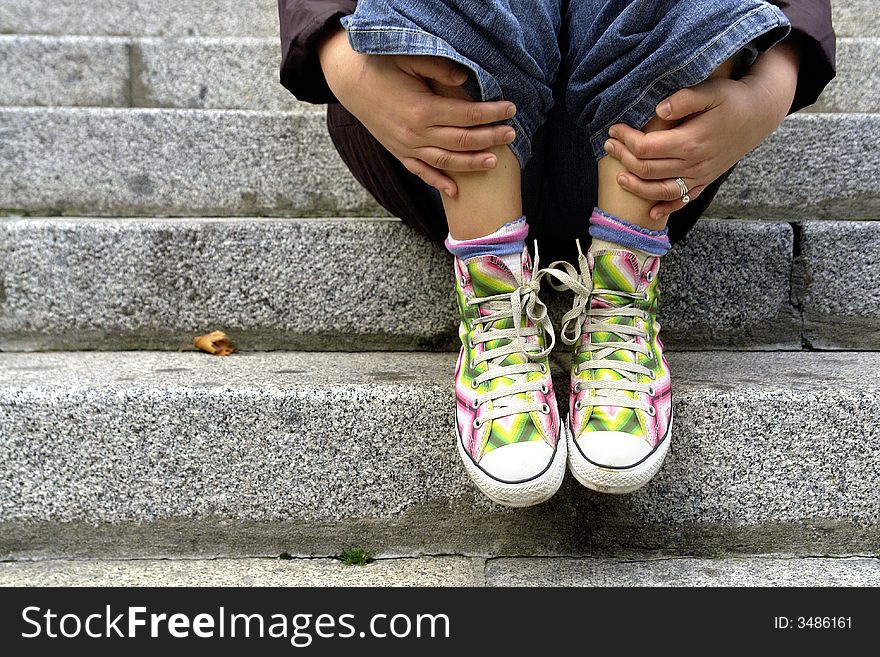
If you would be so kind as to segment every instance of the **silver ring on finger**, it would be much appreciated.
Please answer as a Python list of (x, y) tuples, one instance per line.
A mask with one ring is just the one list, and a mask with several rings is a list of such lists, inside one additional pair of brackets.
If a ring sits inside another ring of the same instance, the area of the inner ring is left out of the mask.
[(689, 196), (689, 190), (686, 184), (683, 179), (679, 177), (675, 179), (675, 181), (679, 187), (681, 191), (681, 195), (680, 199), (684, 205), (688, 204), (691, 200)]

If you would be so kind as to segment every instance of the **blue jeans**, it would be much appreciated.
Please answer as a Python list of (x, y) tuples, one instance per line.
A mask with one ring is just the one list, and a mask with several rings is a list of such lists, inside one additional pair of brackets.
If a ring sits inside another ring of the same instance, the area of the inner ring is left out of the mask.
[[(368, 54), (401, 54), (441, 56), (458, 62), (471, 72), (465, 87), (474, 98), (484, 100), (508, 99), (517, 104), (519, 114), (510, 121), (518, 135), (511, 147), (524, 168), (533, 154), (533, 137), (561, 99), (574, 136), (580, 144), (587, 140), (596, 159), (603, 157), (608, 128), (619, 121), (640, 129), (653, 117), (657, 103), (679, 90), (702, 82), (725, 61), (747, 48), (755, 54), (772, 46), (788, 33), (790, 23), (778, 8), (760, 0), (429, 0), (421, 3), (408, 0), (359, 0), (355, 14), (342, 20), (354, 50)], [(560, 99), (556, 82), (565, 81)]]

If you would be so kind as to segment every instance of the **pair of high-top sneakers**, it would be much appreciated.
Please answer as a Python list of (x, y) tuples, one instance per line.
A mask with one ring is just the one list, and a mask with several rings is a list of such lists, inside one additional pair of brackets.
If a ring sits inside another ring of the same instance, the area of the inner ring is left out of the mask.
[[(465, 261), (455, 258), (456, 296), (461, 317), (460, 334), (462, 345), (456, 369), (456, 421), (458, 449), (470, 477), (487, 496), (500, 504), (517, 507), (534, 505), (550, 498), (560, 487), (567, 466), (578, 481), (593, 490), (609, 493), (630, 493), (647, 483), (657, 473), (669, 449), (672, 420), (670, 373), (658, 335), (661, 326), (657, 323), (659, 257), (642, 257), (622, 247), (596, 251), (591, 247), (586, 256), (579, 252), (579, 267), (563, 262), (533, 271), (528, 250), (523, 250), (521, 278), (496, 256), (480, 256)], [(570, 397), (567, 421), (561, 423), (548, 358), (556, 337), (539, 294), (541, 282), (547, 276), (553, 287), (574, 293), (573, 309), (563, 317), (562, 340), (573, 347)]]

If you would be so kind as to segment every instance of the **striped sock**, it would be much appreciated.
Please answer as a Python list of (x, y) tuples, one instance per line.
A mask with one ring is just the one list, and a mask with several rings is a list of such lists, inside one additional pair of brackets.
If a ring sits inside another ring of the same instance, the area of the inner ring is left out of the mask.
[(456, 240), (450, 234), (445, 241), (445, 245), (448, 251), (462, 260), (468, 260), (480, 256), (493, 255), (502, 259), (511, 271), (519, 278), (522, 274), (522, 266), (521, 259), (528, 231), (525, 215), (504, 225), (489, 235), (483, 237), (466, 240)]
[(613, 243), (629, 249), (637, 250), (653, 256), (663, 256), (670, 250), (671, 244), (668, 235), (668, 227), (660, 231), (649, 230), (633, 224), (595, 208), (590, 218), (589, 234), (595, 239)]

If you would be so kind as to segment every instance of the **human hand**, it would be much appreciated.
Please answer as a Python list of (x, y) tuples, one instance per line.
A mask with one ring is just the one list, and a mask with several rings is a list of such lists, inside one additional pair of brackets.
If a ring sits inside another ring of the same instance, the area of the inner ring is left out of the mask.
[(483, 171), (495, 168), (498, 158), (486, 150), (493, 147), (512, 143), (516, 132), (508, 125), (490, 125), (515, 116), (515, 105), (509, 101), (481, 102), (440, 96), (430, 88), (430, 80), (446, 86), (459, 87), (467, 80), (467, 73), (454, 62), (441, 57), (392, 55), (362, 55), (351, 48), (344, 30), (339, 30), (326, 39), (319, 49), (320, 60), (329, 86), (341, 104), (360, 120), (379, 142), (404, 164), (407, 169), (430, 185), (454, 197), (458, 191), (455, 182), (442, 171)]
[(717, 179), (772, 133), (781, 123), (791, 106), (796, 86), (799, 60), (796, 48), (782, 43), (764, 54), (747, 75), (738, 80), (716, 78), (677, 92), (657, 106), (657, 116), (668, 121), (684, 120), (674, 128), (645, 133), (622, 124), (612, 126), (605, 146), (610, 156), (619, 160), (627, 171), (618, 175), (618, 185), (647, 200), (660, 201), (651, 208), (650, 218), (658, 220), (683, 207), (681, 190), (674, 179), (681, 177), (688, 186), (690, 200), (697, 198), (708, 184)]

